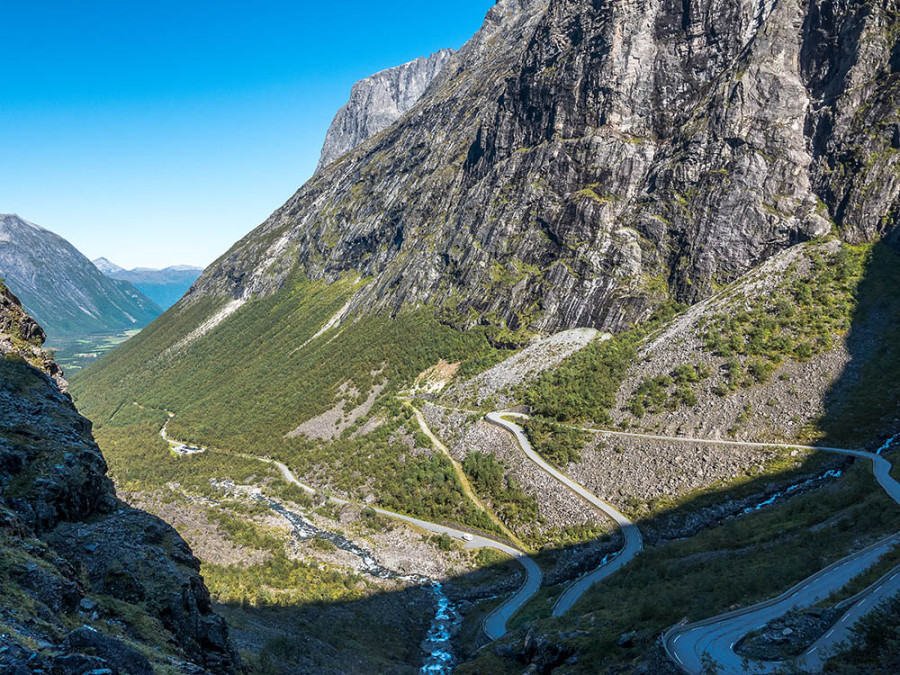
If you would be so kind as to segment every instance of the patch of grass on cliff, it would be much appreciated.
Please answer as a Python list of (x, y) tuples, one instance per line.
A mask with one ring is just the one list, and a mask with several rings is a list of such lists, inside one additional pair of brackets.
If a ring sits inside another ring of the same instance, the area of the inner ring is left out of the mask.
[(588, 433), (572, 427), (564, 425), (542, 416), (532, 416), (526, 420), (523, 427), (528, 438), (535, 450), (559, 467), (565, 467), (570, 463), (576, 463), (581, 461), (581, 452), (587, 444), (589, 439)]
[(693, 407), (697, 405), (698, 399), (692, 385), (710, 377), (712, 373), (710, 368), (704, 364), (682, 364), (674, 369), (671, 376), (663, 375), (652, 378), (645, 378), (640, 384), (628, 403), (628, 409), (635, 417), (640, 418), (648, 413), (657, 414), (665, 410), (674, 411), (683, 405), (687, 407)]
[[(209, 510), (208, 515), (209, 521), (226, 533), (229, 539), (239, 545), (251, 549), (270, 552), (274, 555), (278, 555), (284, 551), (283, 539), (267, 531), (237, 515), (226, 510)], [(230, 504), (223, 508), (232, 509), (234, 505)]]
[(600, 425), (607, 425), (612, 422), (608, 411), (615, 406), (617, 393), (629, 369), (635, 360), (640, 342), (673, 318), (682, 309), (677, 304), (668, 304), (657, 311), (650, 320), (633, 329), (604, 342), (596, 341), (566, 359), (555, 369), (544, 374), (520, 393), (520, 398), (531, 407), (533, 414), (563, 422), (593, 422)]

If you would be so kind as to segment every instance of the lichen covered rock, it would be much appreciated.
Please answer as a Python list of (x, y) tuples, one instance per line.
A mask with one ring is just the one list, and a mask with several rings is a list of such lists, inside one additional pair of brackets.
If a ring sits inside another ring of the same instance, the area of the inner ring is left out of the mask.
[(237, 665), (224, 621), (212, 612), (209, 594), (199, 573), (199, 563), (176, 532), (160, 520), (118, 501), (102, 455), (91, 435), (91, 423), (79, 415), (70, 397), (60, 389), (62, 371), (41, 348), (45, 334), (23, 310), (15, 297), (0, 285), (0, 619), (6, 632), (0, 664), (4, 672), (32, 672), (71, 673), (94, 672), (150, 673), (153, 667), (140, 650), (153, 649), (165, 663), (183, 663), (185, 672), (232, 673)]

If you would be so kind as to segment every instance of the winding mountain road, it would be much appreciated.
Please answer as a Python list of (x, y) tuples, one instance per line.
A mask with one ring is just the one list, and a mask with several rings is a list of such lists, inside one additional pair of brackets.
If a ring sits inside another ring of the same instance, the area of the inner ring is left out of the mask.
[[(510, 618), (536, 594), (541, 585), (543, 577), (540, 567), (528, 555), (513, 547), (485, 536), (468, 534), (460, 530), (376, 507), (370, 507), (377, 513), (386, 517), (403, 521), (430, 532), (438, 534), (444, 534), (465, 541), (464, 549), (491, 548), (502, 552), (512, 557), (524, 567), (527, 579), (516, 593), (487, 616), (483, 623), (483, 630), (490, 640), (500, 639), (507, 631), (506, 626)], [(317, 494), (315, 489), (300, 482), (291, 470), (284, 464), (275, 460), (247, 455), (241, 456), (277, 466), (286, 481), (300, 488), (309, 494)], [(329, 500), (339, 505), (357, 505), (350, 501), (331, 496)]]
[[(792, 610), (810, 607), (847, 585), (850, 580), (867, 570), (900, 543), (900, 532), (836, 562), (808, 578), (777, 597), (747, 608), (695, 623), (673, 627), (665, 634), (664, 643), (667, 653), (687, 674), (696, 675), (706, 672), (704, 659), (712, 659), (722, 673), (745, 673), (748, 665), (753, 672), (768, 673), (783, 672), (786, 666), (794, 672), (819, 672), (824, 661), (842, 641), (846, 640), (854, 623), (877, 607), (879, 603), (900, 591), (900, 566), (893, 570), (846, 603), (848, 608), (835, 625), (803, 654), (792, 662), (746, 662), (734, 652), (735, 646), (744, 636)], [(815, 448), (873, 461), (873, 473), (878, 483), (895, 502), (900, 503), (900, 484), (890, 476), (892, 464), (880, 454), (831, 448)]]
[[(836, 562), (778, 597), (751, 607), (690, 625), (673, 627), (665, 636), (665, 647), (670, 657), (686, 672), (692, 675), (706, 672), (704, 658), (711, 657), (722, 673), (745, 673), (749, 666), (753, 672), (768, 673), (784, 672), (784, 662), (748, 662), (734, 652), (734, 647), (741, 638), (791, 610), (814, 605), (845, 586), (852, 579), (867, 570), (900, 543), (900, 532)], [(513, 433), (524, 453), (545, 471), (615, 520), (622, 529), (626, 539), (625, 547), (613, 558), (571, 584), (554, 605), (552, 616), (559, 617), (569, 610), (592, 585), (608, 577), (635, 557), (642, 549), (642, 539), (638, 528), (613, 507), (592, 494), (547, 463), (532, 447), (523, 429), (508, 418), (528, 419), (527, 414), (495, 412), (487, 415), (488, 421)], [(846, 610), (835, 625), (790, 664), (791, 668), (804, 672), (819, 672), (825, 660), (839, 644), (847, 639), (854, 623), (877, 607), (879, 603), (900, 592), (900, 565), (839, 607)], [(875, 479), (891, 498), (900, 505), (900, 483), (891, 476), (892, 465), (882, 454), (849, 449), (795, 444), (731, 441), (611, 431), (577, 427), (598, 434), (660, 441), (759, 448), (773, 447), (835, 453), (872, 461)]]
[[(464, 549), (492, 548), (510, 556), (524, 568), (525, 580), (522, 586), (508, 599), (490, 613), (484, 620), (482, 626), (484, 632), (490, 640), (497, 640), (506, 634), (508, 620), (531, 599), (540, 588), (543, 580), (543, 573), (535, 561), (523, 551), (502, 542), (480, 535), (475, 535), (458, 529), (375, 507), (370, 507), (378, 514), (394, 519), (404, 521), (421, 529), (440, 535), (444, 534), (465, 542)], [(278, 469), (285, 481), (298, 487), (308, 494), (313, 495), (319, 493), (316, 489), (301, 482), (289, 467), (283, 463), (273, 459), (240, 453), (236, 453), (239, 457), (272, 465)], [(167, 410), (168, 419), (161, 429), (160, 436), (173, 447), (185, 445), (180, 441), (170, 438), (167, 431), (168, 423), (176, 414)], [(329, 496), (329, 500), (339, 505), (358, 505), (340, 498)], [(424, 423), (424, 429), (433, 440), (442, 446)], [(204, 452), (206, 448), (196, 448)]]
[[(852, 579), (868, 569), (900, 543), (900, 532), (836, 562), (777, 597), (753, 606), (691, 624), (675, 626), (664, 635), (664, 645), (668, 654), (687, 674), (698, 675), (704, 672), (706, 659), (711, 658), (723, 673), (745, 673), (747, 666), (760, 673), (784, 672), (785, 662), (748, 662), (734, 652), (735, 646), (744, 636), (792, 610), (812, 606), (845, 586)], [(613, 506), (597, 497), (544, 460), (532, 447), (522, 427), (507, 418), (528, 419), (524, 414), (498, 411), (486, 415), (487, 421), (513, 434), (525, 455), (544, 471), (615, 521), (623, 531), (625, 545), (618, 553), (569, 585), (554, 605), (551, 616), (559, 617), (566, 613), (590, 587), (618, 571), (643, 550), (643, 540), (639, 528)], [(492, 548), (513, 557), (525, 570), (527, 578), (519, 590), (484, 619), (483, 630), (490, 640), (505, 636), (509, 619), (536, 594), (544, 577), (535, 561), (523, 551), (494, 539), (375, 507), (375, 512), (436, 534), (443, 534), (465, 541), (465, 549)], [(840, 606), (846, 610), (836, 624), (803, 654), (789, 664), (797, 672), (819, 672), (824, 661), (839, 643), (846, 640), (854, 623), (877, 607), (880, 602), (900, 593), (900, 570), (899, 566)], [(747, 447), (771, 447), (830, 452), (872, 461), (876, 481), (894, 501), (900, 504), (900, 483), (891, 477), (892, 464), (879, 453), (809, 445), (731, 441), (683, 437), (674, 437), (577, 427), (591, 433), (659, 441)], [(286, 481), (312, 495), (318, 490), (299, 481), (289, 467), (275, 460), (249, 455), (240, 456), (274, 465)], [(420, 426), (442, 452), (450, 453), (430, 430), (418, 410), (414, 408)], [(173, 446), (182, 444), (168, 437), (165, 424), (160, 435)], [(338, 505), (356, 504), (336, 497), (328, 498)], [(490, 514), (476, 496), (475, 503)]]
[(623, 567), (643, 550), (643, 539), (638, 527), (613, 506), (603, 501), (548, 463), (532, 447), (523, 428), (505, 418), (528, 419), (527, 415), (515, 413), (492, 412), (485, 417), (489, 422), (512, 433), (526, 456), (544, 471), (615, 521), (622, 530), (625, 541), (624, 546), (612, 559), (608, 559), (596, 569), (584, 575), (568, 586), (555, 604), (552, 611), (553, 617), (560, 617), (568, 611), (592, 585), (608, 577)]

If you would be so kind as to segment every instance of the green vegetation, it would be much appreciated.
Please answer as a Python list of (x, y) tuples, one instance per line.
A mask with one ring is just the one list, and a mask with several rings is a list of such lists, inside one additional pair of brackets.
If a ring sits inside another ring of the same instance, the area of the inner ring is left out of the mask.
[(681, 308), (671, 303), (659, 309), (650, 320), (640, 326), (604, 342), (596, 341), (565, 360), (558, 368), (543, 375), (519, 394), (522, 400), (529, 405), (535, 415), (560, 421), (589, 422), (606, 425), (611, 422), (608, 410), (615, 406), (617, 393), (626, 374), (637, 354), (638, 345), (648, 335), (672, 319)]
[[(282, 484), (274, 468), (236, 454), (273, 457), (282, 460), (317, 486), (339, 490), (359, 500), (375, 493), (379, 506), (430, 519), (456, 522), (492, 532), (497, 527), (465, 498), (450, 461), (434, 451), (426, 437), (409, 421), (410, 412), (396, 402), (394, 395), (440, 359), (462, 363), (458, 377), (466, 377), (502, 359), (507, 353), (492, 347), (485, 330), (458, 331), (440, 324), (428, 309), (395, 317), (370, 316), (312, 339), (361, 284), (348, 279), (331, 285), (299, 279), (269, 298), (251, 301), (214, 330), (181, 351), (165, 351), (217, 312), (220, 304), (207, 299), (170, 313), (74, 379), (73, 386), (80, 408), (95, 421), (97, 437), (118, 482), (128, 490), (153, 489), (176, 483), (185, 491), (206, 495), (215, 491), (208, 481), (228, 478), (241, 482)], [(346, 411), (364, 402), (376, 384), (383, 389), (371, 412), (331, 443), (284, 437), (294, 427), (346, 399)], [(212, 449), (206, 454), (174, 458), (157, 432), (167, 419), (164, 409), (178, 413), (169, 423), (170, 436)], [(383, 423), (376, 430), (361, 437), (352, 434), (373, 416)], [(291, 498), (303, 504), (304, 496), (294, 489)]]
[(175, 496), (168, 488), (176, 485), (183, 491), (211, 498), (221, 498), (221, 493), (210, 483), (211, 479), (231, 479), (244, 484), (280, 482), (278, 470), (267, 464), (214, 450), (201, 454), (178, 458), (170, 450), (169, 446), (159, 435), (159, 430), (168, 418), (165, 412), (143, 409), (132, 404), (123, 407), (108, 425), (95, 428), (95, 438), (103, 450), (112, 476), (120, 488), (129, 492), (158, 492)]
[(414, 438), (411, 431), (415, 428), (411, 409), (392, 399), (382, 410), (387, 421), (370, 433), (354, 438), (346, 436), (329, 443), (313, 442), (296, 439), (279, 451), (277, 457), (302, 475), (310, 476), (313, 484), (341, 491), (361, 503), (370, 495), (375, 495), (377, 505), (386, 509), (424, 518), (431, 521), (454, 522), (489, 532), (496, 532), (498, 528), (489, 517), (467, 498), (451, 461), (442, 453), (432, 450), (430, 440), (426, 451), (411, 449), (403, 438)]
[(849, 349), (854, 360), (859, 366), (858, 374), (845, 382), (839, 380), (830, 394), (826, 414), (818, 425), (820, 431), (829, 441), (845, 443), (868, 443), (900, 416), (900, 295), (896, 292), (900, 285), (900, 255), (885, 244), (877, 244), (868, 251), (863, 275), (857, 287), (856, 302), (850, 333), (847, 339)]
[(73, 379), (72, 386), (80, 407), (97, 425), (104, 426), (121, 406), (137, 401), (149, 407), (177, 412), (171, 426), (172, 435), (189, 442), (251, 452), (283, 445), (283, 436), (302, 422), (333, 407), (341, 397), (340, 386), (351, 382), (359, 394), (352, 403), (364, 402), (375, 384), (386, 384), (382, 397), (388, 398), (441, 358), (462, 364), (460, 378), (496, 361), (504, 355), (490, 346), (484, 329), (461, 332), (440, 324), (428, 309), (395, 317), (371, 316), (311, 339), (362, 284), (349, 279), (331, 284), (295, 279), (273, 296), (250, 301), (208, 334), (180, 350), (170, 349), (220, 310), (222, 303), (207, 298), (168, 314)]
[[(528, 606), (511, 621), (513, 631), (524, 622), (540, 618), (533, 630), (539, 634), (570, 633), (562, 642), (580, 657), (571, 672), (597, 672), (633, 658), (634, 651), (620, 649), (615, 642), (625, 632), (636, 631), (635, 643), (638, 652), (651, 649), (661, 631), (686, 618), (695, 621), (759, 601), (792, 585), (859, 547), (861, 533), (871, 540), (900, 528), (900, 507), (888, 498), (876, 483), (868, 465), (857, 465), (840, 482), (815, 493), (798, 497), (777, 507), (732, 520), (687, 539), (649, 548), (608, 582), (591, 588), (569, 615), (560, 620), (549, 620), (549, 603)], [(461, 673), (480, 672), (480, 659), (457, 670)], [(852, 509), (854, 517), (836, 520), (832, 517), (843, 509)], [(592, 630), (579, 632), (588, 625)]]
[(644, 379), (633, 394), (628, 404), (628, 409), (635, 417), (640, 418), (648, 413), (656, 414), (666, 410), (671, 411), (677, 410), (680, 406), (693, 407), (697, 405), (698, 398), (691, 385), (711, 377), (711, 369), (704, 364), (693, 365), (689, 364), (683, 364), (676, 367), (670, 376), (665, 375)]
[[(226, 533), (231, 540), (237, 544), (251, 549), (267, 551), (275, 555), (283, 552), (284, 546), (282, 539), (264, 531), (231, 512), (216, 509), (209, 511), (208, 516), (209, 520)], [(240, 510), (235, 509), (233, 505), (229, 505), (229, 511)]]
[(438, 549), (447, 552), (454, 550), (454, 540), (448, 533), (443, 533), (441, 534), (427, 535), (423, 536), (424, 540), (430, 543)]
[(474, 560), (475, 564), (479, 567), (490, 567), (507, 562), (511, 559), (509, 555), (492, 548), (481, 548), (475, 553)]
[(129, 330), (108, 334), (91, 335), (68, 341), (62, 340), (48, 342), (47, 347), (53, 350), (54, 358), (69, 376), (93, 363), (99, 358), (138, 334), (140, 330)]
[(558, 466), (563, 467), (570, 463), (578, 463), (581, 459), (581, 453), (589, 439), (588, 433), (541, 416), (532, 416), (524, 423), (524, 429), (532, 446), (545, 457)]
[(513, 528), (538, 522), (540, 518), (537, 498), (528, 494), (518, 486), (513, 478), (505, 475), (506, 467), (492, 455), (476, 451), (469, 454), (463, 462), (463, 469), (475, 490), (489, 498), (492, 506), (504, 523)]
[[(808, 271), (800, 272), (796, 264), (788, 269), (783, 282), (775, 291), (750, 299), (742, 296), (730, 306), (728, 311), (716, 314), (701, 325), (704, 347), (715, 355), (728, 358), (728, 386), (730, 390), (768, 381), (778, 366), (786, 358), (804, 361), (833, 348), (837, 339), (849, 331), (857, 293), (871, 248), (842, 245), (836, 253), (826, 255), (821, 246), (812, 245), (807, 249)], [(743, 365), (738, 357), (744, 357), (747, 362)]]
[(887, 673), (896, 672), (900, 666), (900, 599), (895, 598), (865, 617), (853, 628), (850, 648), (827, 661), (823, 672), (844, 675), (861, 675), (871, 673)]
[(255, 606), (266, 605), (289, 606), (314, 602), (352, 601), (363, 597), (366, 584), (364, 578), (312, 562), (291, 559), (282, 551), (262, 563), (248, 566), (222, 566), (210, 564), (203, 564), (202, 573), (210, 591), (219, 602)]

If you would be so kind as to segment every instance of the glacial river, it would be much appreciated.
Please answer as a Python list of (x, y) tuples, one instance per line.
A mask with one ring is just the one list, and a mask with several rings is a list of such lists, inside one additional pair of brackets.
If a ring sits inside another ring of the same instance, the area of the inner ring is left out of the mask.
[(275, 512), (287, 519), (293, 527), (294, 535), (298, 540), (305, 541), (317, 538), (327, 540), (339, 549), (352, 554), (362, 561), (364, 572), (378, 579), (395, 579), (421, 585), (427, 587), (433, 595), (436, 606), (436, 612), (426, 637), (421, 645), (424, 655), (424, 663), (419, 672), (426, 675), (445, 675), (451, 673), (456, 663), (456, 658), (453, 652), (451, 640), (456, 633), (462, 618), (458, 609), (445, 594), (441, 584), (427, 577), (419, 575), (401, 575), (386, 568), (379, 564), (370, 552), (360, 547), (342, 535), (316, 527), (301, 516), (287, 509), (275, 501), (259, 497)]

